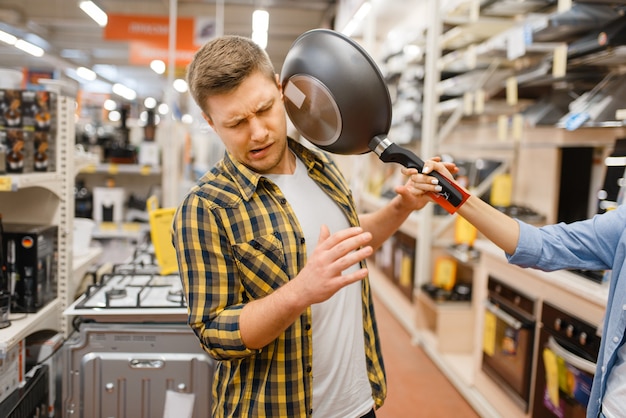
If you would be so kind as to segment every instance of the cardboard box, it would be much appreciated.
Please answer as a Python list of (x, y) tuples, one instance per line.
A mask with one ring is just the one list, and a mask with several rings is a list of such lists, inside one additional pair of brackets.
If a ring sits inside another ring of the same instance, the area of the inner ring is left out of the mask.
[(62, 369), (61, 356), (64, 340), (62, 334), (49, 330), (44, 330), (28, 336), (25, 341), (25, 368), (27, 372), (39, 364), (44, 364), (48, 366), (49, 391), (48, 408), (48, 417), (59, 416), (61, 408), (60, 404), (62, 379)]
[(7, 351), (5, 356), (0, 358), (0, 402), (4, 401), (9, 395), (17, 389), (24, 380), (25, 368), (25, 344), (23, 340), (21, 340)]
[(5, 157), (5, 171), (8, 173), (28, 173), (33, 171), (33, 146), (34, 148), (33, 132), (27, 131), (20, 128), (8, 128), (0, 130), (0, 141), (4, 146), (6, 154)]
[(4, 289), (13, 295), (11, 308), (11, 312), (26, 312), (31, 313), (35, 312), (52, 300), (56, 298), (57, 288), (57, 253), (56, 249), (57, 233), (57, 226), (5, 223), (4, 228), (3, 242), (6, 258), (8, 282)]
[(7, 89), (0, 89), (0, 127), (9, 128), (22, 128), (22, 105), (21, 90)]
[(57, 116), (56, 112), (57, 106), (57, 98), (56, 94), (48, 91), (36, 90), (21, 90), (22, 114), (22, 127), (27, 130), (44, 131), (48, 132), (53, 131), (57, 123)]
[(124, 218), (124, 214), (125, 192), (123, 188), (115, 187), (93, 187), (93, 219), (97, 222), (123, 222)]

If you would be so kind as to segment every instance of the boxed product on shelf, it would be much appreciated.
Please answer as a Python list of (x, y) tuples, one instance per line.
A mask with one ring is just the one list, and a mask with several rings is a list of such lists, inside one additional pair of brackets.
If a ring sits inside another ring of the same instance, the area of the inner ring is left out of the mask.
[(123, 222), (124, 218), (124, 212), (125, 192), (123, 188), (117, 187), (93, 187), (93, 219), (97, 222)]
[(40, 418), (46, 416), (47, 412), (47, 405), (49, 394), (49, 383), (48, 379), (49, 371), (47, 365), (43, 364), (32, 369), (26, 373), (23, 385), (10, 393), (8, 398), (0, 403), (0, 416), (8, 418), (16, 418), (29, 417)]
[(22, 110), (22, 128), (40, 131), (52, 131), (56, 125), (56, 118), (57, 98), (56, 94), (48, 91), (40, 90), (22, 90), (21, 94)]
[(9, 89), (0, 89), (0, 128), (4, 128), (8, 127), (13, 128), (18, 128), (22, 126), (22, 107), (21, 90)]
[(32, 172), (42, 172), (55, 171), (56, 167), (55, 162), (56, 158), (55, 145), (55, 136), (54, 132), (48, 131), (36, 131), (33, 133), (34, 137), (32, 143), (33, 146), (32, 151), (33, 156), (32, 161)]
[(25, 342), (22, 340), (10, 347), (2, 359), (0, 357), (0, 403), (9, 397), (10, 394), (17, 390), (20, 385), (24, 380), (25, 366)]
[(57, 276), (56, 260), (57, 256), (56, 244), (57, 232), (58, 227), (54, 225), (44, 225), (9, 223), (4, 223), (3, 245), (6, 256), (8, 282), (6, 290), (12, 294), (11, 312), (21, 312), (34, 313), (49, 302), (56, 298)]
[(31, 370), (44, 363), (48, 367), (49, 395), (47, 416), (53, 417), (61, 410), (60, 401), (62, 372), (61, 361), (61, 353), (64, 340), (62, 334), (49, 330), (42, 330), (27, 337), (25, 341), (25, 368), (26, 372)]
[(33, 132), (27, 131), (20, 128), (7, 128), (0, 130), (0, 144), (3, 144), (6, 151), (5, 161), (7, 173), (27, 173), (33, 171)]

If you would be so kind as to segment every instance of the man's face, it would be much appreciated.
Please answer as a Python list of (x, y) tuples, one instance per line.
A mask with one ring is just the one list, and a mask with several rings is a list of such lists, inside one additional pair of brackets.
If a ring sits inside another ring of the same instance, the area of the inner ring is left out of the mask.
[(204, 117), (220, 137), (229, 153), (238, 161), (257, 173), (266, 174), (282, 174), (290, 172), (287, 157), (287, 148), (286, 117), (283, 99), (282, 89), (277, 79), (271, 80), (259, 72), (255, 72), (242, 82), (240, 86), (230, 92), (209, 97), (205, 104), (211, 116)]

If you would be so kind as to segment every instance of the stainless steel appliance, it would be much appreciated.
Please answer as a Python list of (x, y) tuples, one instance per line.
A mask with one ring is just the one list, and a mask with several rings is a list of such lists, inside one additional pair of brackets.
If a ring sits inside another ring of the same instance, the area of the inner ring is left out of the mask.
[(114, 266), (111, 272), (104, 275), (64, 312), (74, 317), (76, 334), (65, 343), (63, 354), (65, 367), (63, 382), (62, 417), (133, 417), (163, 417), (168, 393), (186, 403), (178, 407), (191, 409), (193, 417), (206, 417), (211, 415), (211, 385), (215, 363), (201, 348), (199, 341), (186, 323), (187, 309), (178, 274), (160, 275), (152, 254), (139, 254), (131, 263)]
[(600, 338), (596, 327), (544, 301), (542, 308), (541, 321), (542, 325), (539, 340), (539, 352), (536, 371), (536, 381), (532, 416), (538, 418), (570, 418), (585, 417), (589, 394), (595, 370), (600, 342)]
[(536, 304), (534, 300), (496, 279), (490, 276), (488, 282), (488, 297), (485, 301), (485, 320), (483, 342), (482, 370), (502, 387), (520, 407), (525, 413), (528, 409), (530, 398), (530, 389), (536, 318)]

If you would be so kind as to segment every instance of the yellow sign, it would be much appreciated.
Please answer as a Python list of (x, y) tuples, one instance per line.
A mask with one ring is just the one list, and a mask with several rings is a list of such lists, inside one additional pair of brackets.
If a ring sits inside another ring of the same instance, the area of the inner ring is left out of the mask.
[(485, 311), (484, 329), (483, 340), (483, 352), (489, 356), (493, 356), (495, 352), (496, 332), (497, 322), (497, 318), (493, 313), (489, 311)]
[(0, 176), (0, 191), (11, 191), (12, 189), (12, 180), (10, 176)]

